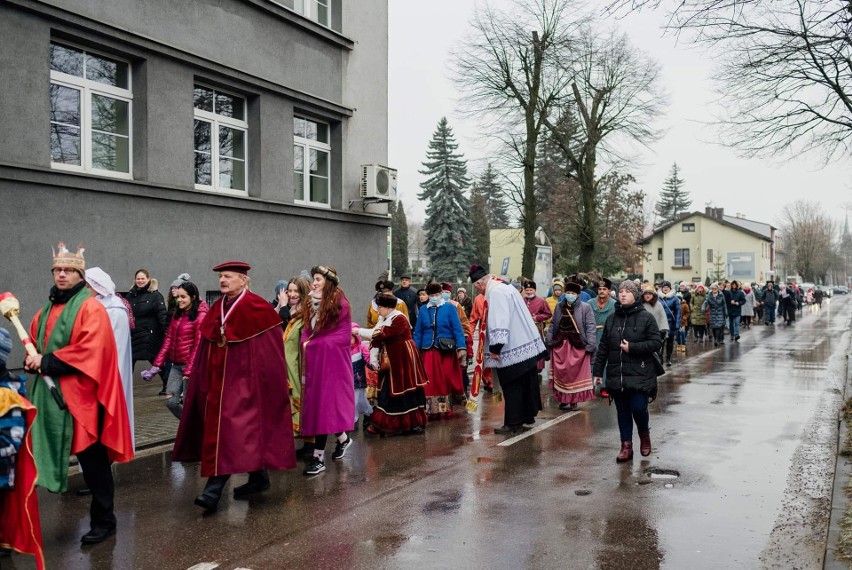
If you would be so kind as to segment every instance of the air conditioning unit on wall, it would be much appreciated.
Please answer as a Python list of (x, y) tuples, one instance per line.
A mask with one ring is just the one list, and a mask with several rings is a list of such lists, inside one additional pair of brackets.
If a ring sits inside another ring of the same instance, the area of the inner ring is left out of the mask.
[(376, 164), (362, 165), (361, 188), (361, 198), (381, 202), (396, 202), (398, 198), (397, 179), (397, 170)]

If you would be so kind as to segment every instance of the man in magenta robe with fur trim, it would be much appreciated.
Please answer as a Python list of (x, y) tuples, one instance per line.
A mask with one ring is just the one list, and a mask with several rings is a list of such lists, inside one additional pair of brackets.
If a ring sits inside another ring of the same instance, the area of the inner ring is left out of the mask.
[(234, 498), (243, 498), (270, 488), (268, 469), (292, 469), (296, 465), (288, 387), (279, 316), (266, 300), (247, 289), (247, 273), (250, 267), (247, 263), (232, 260), (212, 268), (219, 273), (219, 285), (223, 296), (213, 304), (201, 325), (201, 340), (187, 388), (183, 411), (173, 453), (173, 461), (201, 461), (201, 475), (209, 478), (203, 492), (194, 503), (208, 511), (215, 511), (225, 486), (231, 474), (249, 472), (248, 482), (234, 489)]

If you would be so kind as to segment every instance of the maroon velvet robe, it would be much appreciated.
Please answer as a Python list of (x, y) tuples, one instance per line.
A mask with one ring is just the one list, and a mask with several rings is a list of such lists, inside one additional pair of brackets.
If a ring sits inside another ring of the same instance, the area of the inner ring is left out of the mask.
[(225, 332), (227, 343), (219, 348), (222, 298), (215, 302), (201, 325), (201, 343), (197, 352), (188, 386), (173, 455), (175, 461), (201, 461), (201, 475), (205, 477), (255, 471), (263, 469), (290, 469), (296, 465), (289, 396), (280, 319), (274, 309), (261, 297), (247, 290), (242, 300), (227, 313)]

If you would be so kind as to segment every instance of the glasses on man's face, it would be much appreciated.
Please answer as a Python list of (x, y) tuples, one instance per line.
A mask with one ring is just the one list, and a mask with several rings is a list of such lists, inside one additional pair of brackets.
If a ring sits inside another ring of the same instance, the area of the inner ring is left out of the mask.
[(70, 274), (75, 272), (77, 270), (70, 268), (55, 268), (51, 270), (54, 275), (65, 273), (63, 274)]

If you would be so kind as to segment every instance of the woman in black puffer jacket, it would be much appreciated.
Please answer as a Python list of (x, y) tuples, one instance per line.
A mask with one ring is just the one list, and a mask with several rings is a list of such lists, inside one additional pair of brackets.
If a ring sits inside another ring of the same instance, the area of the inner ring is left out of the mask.
[(632, 438), (634, 420), (639, 433), (641, 455), (648, 456), (651, 452), (648, 405), (650, 399), (656, 397), (657, 387), (657, 378), (654, 360), (662, 345), (658, 326), (653, 315), (643, 308), (638, 289), (632, 281), (626, 280), (619, 286), (618, 299), (614, 314), (607, 319), (597, 350), (593, 373), (595, 383), (600, 384), (606, 371), (606, 388), (616, 405), (621, 439), (621, 449), (616, 462), (625, 462), (633, 459)]
[(140, 268), (135, 275), (135, 284), (126, 297), (131, 306), (136, 323), (136, 327), (131, 331), (132, 357), (134, 364), (138, 361), (146, 361), (153, 362), (160, 350), (167, 326), (167, 310), (165, 302), (162, 296), (157, 290), (157, 281), (151, 279), (148, 271)]

